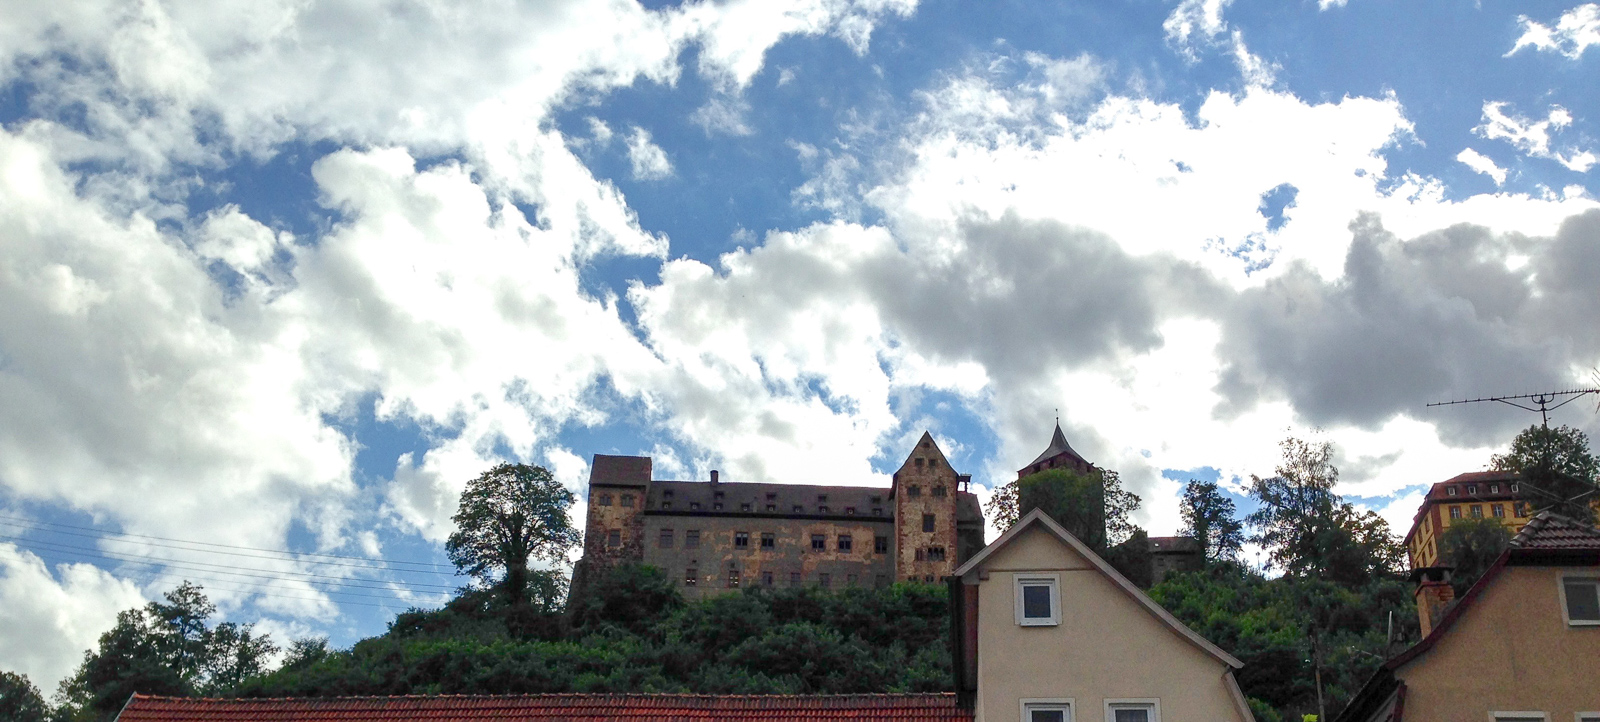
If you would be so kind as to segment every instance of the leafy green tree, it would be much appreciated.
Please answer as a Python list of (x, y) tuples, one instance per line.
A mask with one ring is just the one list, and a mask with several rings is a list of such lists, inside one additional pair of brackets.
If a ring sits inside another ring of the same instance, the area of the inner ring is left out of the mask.
[(1186, 486), (1180, 507), (1183, 526), (1178, 534), (1193, 537), (1201, 543), (1208, 560), (1215, 562), (1233, 561), (1238, 557), (1244, 540), (1243, 523), (1237, 518), (1235, 502), (1223, 495), (1215, 482), (1198, 480), (1191, 480)]
[(1138, 528), (1131, 520), (1131, 513), (1139, 508), (1142, 499), (1123, 488), (1117, 471), (1097, 470), (1087, 473), (1061, 468), (1033, 474), (997, 488), (986, 512), (1003, 528), (1008, 528), (1033, 509), (1040, 508), (1087, 545), (1099, 552), (1128, 539)]
[(201, 588), (186, 581), (164, 595), (165, 602), (150, 602), (144, 607), (120, 612), (115, 627), (100, 636), (98, 649), (87, 652), (75, 675), (63, 681), (58, 695), (68, 716), (77, 719), (105, 719), (113, 716), (133, 692), (184, 696), (198, 694), (215, 695), (228, 692), (243, 682), (266, 672), (266, 662), (278, 650), (267, 635), (255, 635), (252, 625), (227, 622), (208, 627), (207, 621), (216, 610)]
[(1535, 424), (1520, 432), (1514, 439), (1508, 453), (1492, 456), (1491, 465), (1494, 470), (1515, 472), (1520, 475), (1520, 494), (1536, 512), (1547, 510), (1593, 524), (1596, 519), (1595, 503), (1600, 494), (1600, 464), (1590, 452), (1587, 437), (1582, 431), (1565, 426), (1551, 428)]
[(26, 675), (0, 670), (0, 719), (9, 722), (46, 722), (51, 711), (37, 688), (31, 682)]
[(1273, 477), (1252, 476), (1249, 491), (1261, 506), (1246, 519), (1257, 531), (1254, 540), (1266, 547), (1273, 565), (1292, 575), (1331, 579), (1350, 586), (1362, 585), (1377, 575), (1397, 573), (1404, 554), (1385, 521), (1374, 512), (1360, 512), (1333, 491), (1339, 472), (1332, 463), (1333, 449), (1331, 443), (1312, 444), (1291, 437), (1280, 443), (1284, 456)]
[(1439, 541), (1441, 562), (1445, 565), (1453, 567), (1452, 586), (1458, 598), (1464, 594), (1482, 575), (1500, 554), (1507, 548), (1511, 535), (1509, 531), (1498, 519), (1492, 518), (1455, 520), (1440, 537)]
[(469, 482), (461, 496), (457, 512), (452, 518), (458, 529), (447, 539), (446, 550), (459, 572), (489, 583), (493, 575), (500, 574), (498, 585), (514, 606), (527, 602), (530, 580), (530, 562), (536, 560), (557, 563), (565, 561), (567, 553), (581, 542), (581, 534), (571, 523), (568, 512), (575, 500), (574, 495), (555, 480), (549, 471), (541, 467), (518, 464), (499, 464)]

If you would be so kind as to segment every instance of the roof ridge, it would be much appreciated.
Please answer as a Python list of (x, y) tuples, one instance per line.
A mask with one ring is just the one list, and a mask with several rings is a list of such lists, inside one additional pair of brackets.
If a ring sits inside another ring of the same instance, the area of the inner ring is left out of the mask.
[(929, 698), (956, 697), (955, 692), (848, 693), (754, 694), (681, 693), (666, 692), (545, 692), (541, 693), (361, 695), (254, 697), (214, 697), (155, 695), (135, 693), (130, 698), (149, 700), (167, 700), (189, 702), (227, 702), (234, 703), (292, 701), (302, 702), (335, 700), (472, 699), (516, 699), (562, 697), (583, 698), (613, 698), (618, 697), (653, 698), (754, 699), (832, 699), (857, 698)]

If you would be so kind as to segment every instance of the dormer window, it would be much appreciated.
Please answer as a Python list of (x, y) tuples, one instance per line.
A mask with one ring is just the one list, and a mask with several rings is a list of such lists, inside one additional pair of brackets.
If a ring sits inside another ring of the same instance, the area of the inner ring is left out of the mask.
[(1447, 495), (1453, 497), (1458, 495), (1458, 490), (1456, 486), (1451, 486), (1446, 489)]
[(1468, 485), (1466, 488), (1466, 493), (1469, 495), (1476, 495), (1478, 492), (1478, 487), (1475, 485)]
[(1055, 626), (1060, 624), (1059, 574), (1017, 573), (1014, 578), (1015, 610), (1016, 623), (1021, 626)]
[(1500, 484), (1490, 484), (1489, 489), (1490, 493), (1496, 494), (1500, 493)]
[(718, 492), (714, 492), (714, 500), (720, 500), (724, 499), (725, 493), (720, 491), (716, 491)]
[(672, 499), (674, 496), (674, 492), (671, 490), (663, 490), (662, 495), (663, 499)]

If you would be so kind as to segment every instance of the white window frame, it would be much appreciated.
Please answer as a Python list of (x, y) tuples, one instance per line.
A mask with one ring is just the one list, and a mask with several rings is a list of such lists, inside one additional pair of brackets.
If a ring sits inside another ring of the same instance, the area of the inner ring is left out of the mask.
[(1489, 711), (1488, 716), (1490, 722), (1499, 722), (1502, 720), (1512, 720), (1531, 719), (1548, 720), (1549, 718), (1547, 713), (1540, 711)]
[(1580, 711), (1575, 713), (1575, 722), (1600, 722), (1600, 711)]
[(1031, 722), (1030, 708), (1063, 709), (1063, 722), (1074, 722), (1075, 698), (1024, 698), (1019, 701), (1020, 722)]
[[(1028, 627), (1043, 626), (1059, 626), (1061, 619), (1061, 586), (1059, 573), (1038, 573), (1018, 572), (1013, 574), (1014, 586), (1014, 607), (1016, 623), (1020, 626)], [(1024, 585), (1037, 585), (1046, 581), (1051, 591), (1050, 598), (1051, 616), (1047, 619), (1029, 619), (1024, 617), (1024, 604), (1023, 589)]]
[(1563, 619), (1569, 627), (1593, 627), (1600, 626), (1600, 620), (1574, 620), (1569, 617), (1569, 609), (1566, 596), (1566, 584), (1569, 580), (1582, 581), (1588, 581), (1600, 586), (1600, 574), (1586, 573), (1570, 573), (1557, 576), (1558, 592)]
[(1105, 699), (1104, 702), (1106, 722), (1115, 722), (1114, 713), (1117, 708), (1144, 708), (1150, 711), (1149, 722), (1160, 722), (1160, 705), (1159, 698), (1121, 698), (1119, 699)]

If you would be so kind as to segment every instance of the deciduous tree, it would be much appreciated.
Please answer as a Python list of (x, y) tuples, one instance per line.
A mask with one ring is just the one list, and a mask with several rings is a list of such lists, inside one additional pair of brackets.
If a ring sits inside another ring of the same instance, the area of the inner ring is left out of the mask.
[(1243, 523), (1236, 516), (1236, 507), (1234, 502), (1222, 494), (1216, 482), (1197, 480), (1192, 480), (1187, 484), (1180, 506), (1180, 511), (1184, 525), (1178, 533), (1196, 538), (1205, 550), (1207, 559), (1211, 561), (1231, 561), (1237, 558), (1244, 540)]
[(31, 682), (26, 675), (0, 670), (0, 719), (9, 722), (46, 722), (50, 713), (49, 708), (39, 691)]
[(1506, 548), (1511, 537), (1509, 530), (1498, 519), (1492, 518), (1455, 520), (1439, 538), (1440, 556), (1442, 564), (1453, 567), (1451, 582), (1457, 596), (1464, 594)]
[(1033, 509), (1040, 508), (1082, 541), (1098, 552), (1128, 540), (1139, 528), (1131, 521), (1131, 513), (1139, 508), (1142, 499), (1122, 487), (1118, 473), (1110, 470), (1098, 470), (1088, 473), (1058, 468), (1033, 474), (998, 488), (985, 510), (1000, 528), (1008, 528)]
[(470, 481), (461, 496), (457, 512), (452, 518), (458, 529), (447, 539), (446, 548), (449, 556), (460, 572), (500, 586), (511, 603), (518, 606), (528, 599), (530, 561), (563, 562), (571, 549), (580, 543), (581, 535), (568, 518), (568, 510), (575, 501), (574, 495), (554, 479), (550, 472), (542, 467), (519, 464), (499, 464)]
[(1551, 510), (1556, 513), (1593, 524), (1596, 519), (1594, 504), (1600, 492), (1600, 464), (1590, 452), (1587, 437), (1582, 431), (1565, 426), (1551, 428), (1535, 424), (1520, 432), (1514, 439), (1508, 453), (1492, 456), (1491, 465), (1495, 470), (1517, 472), (1520, 476), (1520, 496), (1536, 511)]

